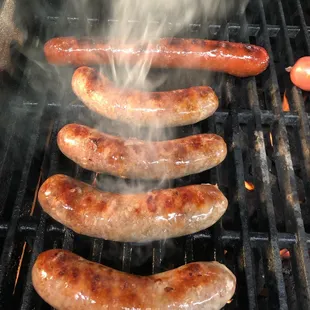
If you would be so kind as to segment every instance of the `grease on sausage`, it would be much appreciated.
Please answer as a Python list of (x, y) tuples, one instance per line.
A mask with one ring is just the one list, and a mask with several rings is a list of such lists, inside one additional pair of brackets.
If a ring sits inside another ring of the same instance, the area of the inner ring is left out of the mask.
[(255, 45), (231, 42), (227, 41), (219, 41), (195, 39), (171, 38), (163, 38), (153, 42), (132, 44), (126, 44), (115, 41), (108, 42), (95, 38), (78, 39), (74, 37), (56, 37), (45, 43), (44, 50), (48, 63), (62, 65), (71, 64), (77, 66), (103, 64), (110, 63), (112, 58), (118, 63), (134, 64), (143, 58), (148, 59), (153, 67), (183, 68), (192, 69), (202, 69), (225, 72), (232, 75), (240, 77), (254, 76), (259, 74), (265, 70), (269, 63), (269, 58), (268, 54), (264, 48)]
[(212, 115), (218, 107), (218, 98), (212, 89), (207, 86), (200, 86), (183, 89), (164, 92), (145, 92), (129, 89), (121, 89), (114, 86), (112, 82), (93, 68), (85, 67), (80, 67), (75, 72), (72, 78), (72, 88), (75, 93), (88, 108), (110, 119), (117, 120), (137, 126), (154, 126), (158, 127), (179, 126), (187, 125), (196, 123)]
[(228, 203), (226, 198), (216, 186), (208, 184), (186, 186), (173, 189), (165, 189), (136, 194), (120, 194), (101, 191), (85, 183), (64, 175), (54, 175), (46, 180), (40, 188), (38, 197), (41, 205), (46, 212), (56, 220), (78, 233), (89, 236), (124, 242), (145, 242), (162, 239), (177, 237), (197, 232), (209, 227), (219, 220), (226, 210)]
[(57, 141), (60, 150), (69, 158), (82, 167), (89, 170), (100, 173), (107, 173), (117, 176), (126, 178), (149, 179), (173, 179), (201, 172), (212, 168), (218, 165), (225, 159), (227, 152), (226, 142), (220, 136), (213, 134), (201, 134), (173, 140), (154, 142), (148, 142), (135, 139), (123, 139), (118, 137), (105, 134), (89, 127), (77, 124), (68, 124), (61, 129), (58, 134)]
[(143, 310), (166, 309), (178, 309), (183, 308), (196, 310), (201, 309), (220, 310), (234, 294), (236, 285), (236, 278), (228, 268), (217, 262), (194, 262), (172, 270), (150, 276), (138, 276), (124, 273), (96, 263), (91, 262), (66, 250), (54, 249), (41, 253), (38, 257), (32, 269), (32, 281), (35, 289), (40, 296), (54, 308), (61, 310), (137, 309)]

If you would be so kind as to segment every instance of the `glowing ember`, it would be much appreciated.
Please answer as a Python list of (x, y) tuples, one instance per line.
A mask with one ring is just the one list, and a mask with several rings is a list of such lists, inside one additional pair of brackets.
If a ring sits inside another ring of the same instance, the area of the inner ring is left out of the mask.
[(274, 146), (273, 141), (272, 133), (270, 131), (269, 137), (270, 139), (270, 143), (272, 147)]
[(286, 112), (290, 111), (290, 109), (288, 101), (286, 96), (286, 92), (285, 90), (283, 97), (282, 105), (282, 109), (285, 113)]
[(17, 285), (17, 283), (19, 279), (21, 267), (23, 260), (26, 248), (26, 242), (24, 242), (24, 243), (21, 256), (19, 262), (16, 276), (15, 281), (13, 293), (13, 295), (15, 294), (15, 290)]
[(232, 299), (228, 301), (227, 300), (227, 304), (229, 304), (234, 300)]
[(255, 188), (254, 184), (250, 182), (245, 181), (244, 184), (245, 182), (245, 188), (250, 191), (253, 191)]
[(288, 249), (281, 249), (280, 252), (280, 257), (283, 259), (289, 259), (291, 257), (290, 252)]

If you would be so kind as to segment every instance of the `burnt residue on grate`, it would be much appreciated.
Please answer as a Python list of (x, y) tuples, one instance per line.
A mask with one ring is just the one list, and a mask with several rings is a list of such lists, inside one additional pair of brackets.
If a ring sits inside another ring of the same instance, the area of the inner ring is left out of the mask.
[[(34, 55), (22, 66), (23, 74), (15, 91), (3, 97), (8, 99), (0, 116), (0, 128), (3, 132), (0, 147), (0, 250), (0, 309), (49, 309), (36, 293), (31, 284), (31, 268), (38, 254), (46, 249), (61, 247), (71, 250), (88, 259), (128, 272), (144, 275), (161, 272), (194, 261), (215, 259), (227, 265), (237, 277), (237, 292), (225, 309), (310, 309), (310, 266), (308, 248), (310, 241), (310, 178), (308, 98), (291, 84), (285, 69), (299, 58), (310, 53), (309, 24), (309, 7), (306, 1), (273, 1), (251, 0), (244, 14), (227, 14), (225, 20), (211, 20), (203, 17), (187, 27), (179, 36), (248, 42), (264, 46), (271, 57), (270, 65), (264, 73), (256, 77), (239, 79), (221, 74), (212, 75), (211, 85), (219, 96), (220, 107), (213, 117), (198, 124), (181, 128), (175, 134), (180, 137), (202, 132), (213, 132), (223, 136), (228, 146), (228, 156), (221, 165), (209, 171), (162, 184), (161, 187), (175, 187), (189, 184), (208, 183), (217, 184), (229, 200), (229, 207), (222, 219), (211, 228), (190, 236), (144, 244), (118, 243), (78, 235), (53, 220), (43, 212), (37, 201), (37, 189), (47, 177), (56, 173), (63, 173), (98, 186), (109, 185), (111, 190), (124, 185), (116, 178), (96, 175), (80, 168), (61, 154), (57, 146), (56, 139), (59, 129), (68, 122), (78, 122), (92, 126), (99, 118), (85, 108), (71, 92), (69, 72), (60, 68), (58, 72), (46, 65), (40, 65), (42, 44), (52, 36), (77, 35), (83, 26), (94, 33), (118, 21), (109, 19), (109, 0), (93, 2), (95, 7), (107, 6), (106, 10), (89, 9), (84, 16), (78, 16), (68, 3), (64, 14), (59, 14), (60, 2), (51, 3), (43, 10), (38, 10), (39, 6), (33, 6), (33, 22), (24, 55)], [(183, 70), (181, 76), (174, 70), (151, 70), (152, 75), (167, 75), (161, 90), (207, 84), (210, 80), (204, 72)], [(119, 123), (106, 121), (105, 125), (110, 133), (118, 132)], [(287, 95), (290, 111), (282, 112), (283, 93)], [(65, 74), (67, 82), (57, 80), (58, 74)], [(145, 182), (143, 190), (153, 188), (154, 184)], [(46, 88), (45, 96), (38, 96), (38, 89)], [(141, 137), (149, 135), (146, 130)], [(128, 129), (128, 136), (134, 134)]]

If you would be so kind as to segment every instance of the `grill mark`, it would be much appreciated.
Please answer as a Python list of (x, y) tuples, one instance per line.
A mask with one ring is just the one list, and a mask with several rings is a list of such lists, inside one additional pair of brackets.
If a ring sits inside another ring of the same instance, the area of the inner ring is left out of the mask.
[(151, 194), (147, 199), (146, 201), (148, 210), (153, 213), (156, 212), (157, 209), (154, 197)]
[(174, 206), (174, 205), (171, 198), (169, 197), (171, 196), (165, 198), (164, 205), (165, 209), (168, 209)]
[(78, 136), (82, 138), (88, 136), (89, 134), (89, 132), (87, 128), (80, 126), (76, 124), (72, 124), (70, 130), (71, 131), (66, 132), (65, 131), (65, 135), (70, 135), (70, 132), (72, 132), (74, 136)]
[(103, 281), (99, 274), (95, 272), (90, 268), (88, 268), (86, 274), (89, 275), (90, 283), (90, 288), (92, 292), (96, 292), (99, 288), (101, 282)]
[(191, 144), (194, 149), (199, 149), (202, 145), (202, 139), (200, 135), (199, 135), (192, 137), (191, 141), (190, 139)]
[(79, 269), (75, 267), (73, 267), (72, 270), (72, 276), (75, 281), (79, 276)]
[(175, 161), (179, 161), (182, 162), (187, 155), (187, 148), (182, 144), (178, 144), (180, 145), (176, 145), (176, 149), (174, 153), (174, 156), (173, 157)]
[(174, 290), (174, 288), (170, 287), (166, 287), (164, 288), (165, 292), (167, 292), (168, 293)]

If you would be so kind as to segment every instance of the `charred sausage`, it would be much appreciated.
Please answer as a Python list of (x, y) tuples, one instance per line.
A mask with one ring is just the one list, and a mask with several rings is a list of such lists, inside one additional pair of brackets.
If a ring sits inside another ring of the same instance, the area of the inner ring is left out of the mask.
[(134, 64), (144, 57), (150, 61), (152, 67), (184, 68), (191, 69), (204, 69), (212, 71), (221, 71), (239, 77), (256, 76), (265, 70), (269, 63), (269, 57), (265, 49), (261, 47), (249, 44), (237, 43), (225, 41), (218, 41), (195, 39), (169, 38), (165, 38), (146, 44), (126, 44), (114, 41), (106, 42), (95, 38), (79, 39), (72, 37), (58, 37), (50, 40), (44, 45), (44, 51), (48, 62), (52, 64), (62, 65), (71, 64), (77, 66), (103, 64), (109, 63), (112, 58), (121, 63)]
[(66, 250), (54, 249), (43, 252), (39, 255), (32, 269), (32, 280), (34, 288), (43, 299), (54, 308), (61, 310), (137, 309), (143, 310), (176, 309), (203, 309), (216, 310), (221, 309), (234, 294), (236, 285), (236, 278), (227, 267), (217, 262), (195, 262), (164, 272), (150, 276), (139, 276), (124, 273), (97, 263), (92, 262)]
[(201, 86), (165, 92), (143, 92), (136, 90), (118, 88), (104, 76), (94, 69), (87, 67), (80, 67), (75, 72), (72, 79), (72, 88), (75, 93), (88, 108), (108, 118), (139, 126), (152, 126), (157, 127), (180, 126), (192, 124), (196, 123), (212, 115), (218, 107), (218, 98), (212, 89), (207, 86)]
[(148, 142), (135, 139), (125, 139), (103, 133), (89, 127), (77, 124), (68, 124), (61, 129), (58, 134), (57, 141), (59, 147), (63, 154), (85, 169), (100, 173), (106, 173), (117, 176), (126, 178), (149, 179), (173, 179), (202, 172), (219, 164), (225, 159), (227, 152), (226, 144), (220, 136), (213, 134), (203, 134), (195, 135), (179, 139), (156, 142)]
[(217, 187), (209, 184), (185, 186), (180, 188), (156, 190), (147, 193), (131, 194), (120, 194), (100, 191), (92, 186), (64, 175), (54, 175), (46, 180), (39, 190), (39, 201), (44, 210), (54, 219), (78, 233), (89, 236), (124, 242), (145, 242), (162, 239), (177, 237), (194, 233), (209, 227), (219, 220), (226, 210), (228, 203), (226, 198)]

